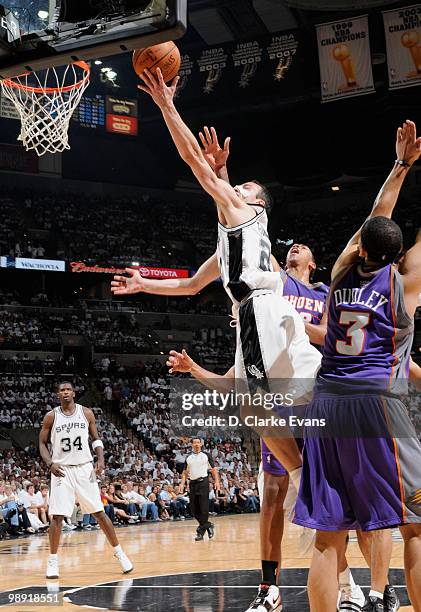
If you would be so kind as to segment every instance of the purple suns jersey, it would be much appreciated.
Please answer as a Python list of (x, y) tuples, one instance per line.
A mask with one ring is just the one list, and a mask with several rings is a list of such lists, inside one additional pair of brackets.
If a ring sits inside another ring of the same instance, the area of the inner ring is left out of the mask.
[[(284, 284), (283, 293), (284, 298), (288, 300), (306, 322), (312, 323), (315, 325), (319, 325), (324, 314), (329, 287), (320, 282), (310, 286), (294, 278), (293, 276), (282, 270), (281, 273), (281, 278)], [(287, 471), (271, 452), (263, 440), (261, 441), (262, 457), (262, 463), (264, 472), (277, 476), (287, 475)]]
[[(323, 382), (345, 383), (345, 379), (354, 385), (359, 379), (365, 389), (379, 388), (385, 391), (393, 392), (400, 387), (392, 383), (408, 378), (410, 352), (413, 340), (414, 322), (406, 313), (402, 277), (393, 265), (388, 265), (375, 272), (365, 273), (359, 264), (355, 264), (345, 271), (332, 286), (328, 304), (328, 326), (321, 367), (318, 377), (318, 391), (322, 390)], [(401, 393), (405, 387), (401, 385)]]
[(301, 316), (304, 321), (316, 325), (320, 324), (322, 318), (325, 310), (327, 297), (329, 291), (329, 287), (322, 283), (316, 283), (312, 285), (308, 285), (300, 281), (284, 271), (281, 271), (281, 278), (284, 284), (283, 291), (284, 298), (288, 300)]

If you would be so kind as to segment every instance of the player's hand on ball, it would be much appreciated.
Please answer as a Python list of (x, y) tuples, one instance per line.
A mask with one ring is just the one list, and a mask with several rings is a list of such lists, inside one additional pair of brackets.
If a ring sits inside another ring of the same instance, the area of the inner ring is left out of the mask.
[(225, 138), (224, 147), (221, 148), (215, 128), (211, 127), (210, 129), (205, 125), (203, 132), (198, 133), (203, 146), (203, 154), (207, 162), (213, 171), (217, 172), (226, 165), (230, 152), (230, 138)]
[(407, 120), (402, 127), (399, 127), (397, 131), (396, 152), (398, 160), (402, 160), (411, 165), (416, 161), (417, 161), (421, 154), (421, 138), (417, 138), (416, 124), (413, 121)]
[(151, 96), (155, 103), (160, 107), (173, 102), (174, 97), (180, 77), (177, 76), (168, 87), (165, 82), (160, 68), (157, 68), (155, 76), (150, 70), (146, 69), (142, 72), (140, 76), (144, 82), (144, 85), (138, 85), (138, 88)]
[(169, 357), (166, 363), (167, 366), (170, 367), (169, 373), (179, 372), (184, 373), (191, 372), (194, 362), (183, 348), (182, 353), (175, 351), (170, 351)]
[(126, 268), (125, 272), (126, 272), (128, 276), (116, 275), (111, 283), (111, 290), (114, 295), (132, 295), (144, 291), (146, 287), (146, 279), (143, 279), (139, 271), (131, 268)]
[(50, 465), (50, 469), (51, 473), (57, 477), (64, 477), (65, 475), (65, 474), (61, 467), (57, 464), (54, 464), (54, 463)]

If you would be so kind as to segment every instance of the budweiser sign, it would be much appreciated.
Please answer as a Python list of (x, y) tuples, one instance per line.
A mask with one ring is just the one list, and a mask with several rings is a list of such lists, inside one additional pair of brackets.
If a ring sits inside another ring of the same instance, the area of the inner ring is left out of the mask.
[[(130, 266), (131, 269), (137, 269), (143, 277), (159, 279), (174, 278), (189, 278), (189, 273), (187, 269), (177, 269), (157, 268), (141, 266)], [(72, 272), (78, 273), (85, 272), (90, 273), (113, 274), (125, 274), (125, 268), (109, 267), (102, 267), (97, 265), (89, 266), (82, 262), (72, 262), (70, 265)]]

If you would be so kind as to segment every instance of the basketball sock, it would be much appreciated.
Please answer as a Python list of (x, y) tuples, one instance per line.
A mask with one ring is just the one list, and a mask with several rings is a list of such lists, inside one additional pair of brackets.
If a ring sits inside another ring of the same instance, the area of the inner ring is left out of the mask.
[(52, 554), (54, 553), (50, 553), (49, 556), (50, 559), (53, 560), (57, 560), (58, 558), (58, 553)]
[(121, 545), (116, 545), (118, 546), (113, 547), (114, 553), (117, 554), (122, 553), (123, 551)]
[(355, 583), (350, 569), (348, 566), (344, 571), (339, 574), (339, 584), (341, 588), (344, 587), (355, 587)]
[(278, 566), (278, 561), (272, 561), (262, 560), (262, 583), (269, 585), (277, 585), (277, 575), (276, 577)]
[(302, 466), (301, 466), (288, 473), (298, 493), (300, 486), (302, 471)]
[(370, 590), (369, 595), (369, 597), (375, 597), (383, 601), (384, 596), (383, 593), (378, 592), (373, 590)]

